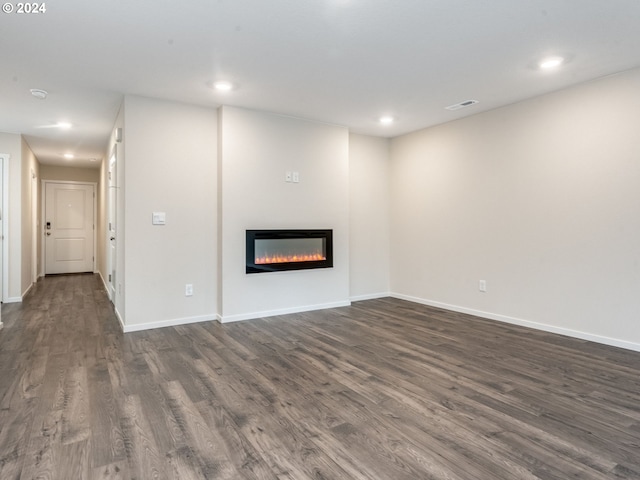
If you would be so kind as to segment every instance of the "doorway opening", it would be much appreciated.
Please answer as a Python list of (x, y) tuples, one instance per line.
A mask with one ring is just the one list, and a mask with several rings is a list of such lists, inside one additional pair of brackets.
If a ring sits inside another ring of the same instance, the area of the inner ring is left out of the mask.
[(91, 183), (44, 181), (43, 209), (44, 253), (44, 275), (50, 274), (95, 272), (95, 226), (96, 208), (95, 195), (96, 185)]

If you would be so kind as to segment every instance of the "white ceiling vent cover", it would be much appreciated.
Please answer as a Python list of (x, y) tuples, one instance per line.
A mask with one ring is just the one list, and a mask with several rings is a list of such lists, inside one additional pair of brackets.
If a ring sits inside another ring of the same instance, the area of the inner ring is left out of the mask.
[(458, 110), (478, 103), (480, 102), (476, 100), (467, 100), (456, 104), (445, 107), (445, 109), (452, 111)]

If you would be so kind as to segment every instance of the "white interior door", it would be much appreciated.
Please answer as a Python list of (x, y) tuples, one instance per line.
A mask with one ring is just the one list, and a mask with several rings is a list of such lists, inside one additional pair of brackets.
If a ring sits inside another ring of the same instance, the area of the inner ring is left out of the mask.
[(108, 277), (109, 295), (112, 303), (116, 304), (116, 238), (116, 222), (117, 218), (116, 214), (117, 204), (117, 173), (116, 175), (117, 161), (116, 146), (114, 146), (113, 152), (109, 160), (109, 168), (108, 177), (109, 181), (108, 196), (108, 208), (107, 249)]
[(45, 246), (45, 274), (92, 272), (94, 260), (94, 185), (88, 184), (56, 183), (49, 182), (45, 183), (45, 216), (44, 220)]

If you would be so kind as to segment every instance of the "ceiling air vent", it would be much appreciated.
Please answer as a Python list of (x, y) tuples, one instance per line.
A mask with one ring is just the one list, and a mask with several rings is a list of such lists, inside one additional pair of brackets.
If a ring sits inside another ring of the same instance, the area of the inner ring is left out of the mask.
[(445, 109), (452, 111), (453, 111), (467, 107), (478, 103), (478, 101), (476, 100), (468, 100), (463, 102), (445, 107)]

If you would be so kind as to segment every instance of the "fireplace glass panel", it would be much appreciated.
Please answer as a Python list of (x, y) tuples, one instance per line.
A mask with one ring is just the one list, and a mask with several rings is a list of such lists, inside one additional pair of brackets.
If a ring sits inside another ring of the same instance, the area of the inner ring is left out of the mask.
[(294, 239), (268, 239), (264, 240), (260, 239), (255, 239), (255, 264), (269, 264), (293, 262), (321, 261), (326, 260), (325, 245), (325, 240), (321, 238), (298, 238)]

